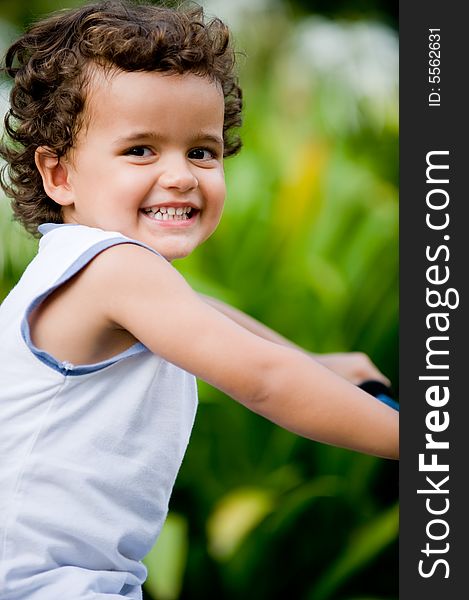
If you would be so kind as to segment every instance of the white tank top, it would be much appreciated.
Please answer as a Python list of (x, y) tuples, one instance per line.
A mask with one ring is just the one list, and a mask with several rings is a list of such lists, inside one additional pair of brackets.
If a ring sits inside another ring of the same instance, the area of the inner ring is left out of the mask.
[(197, 397), (195, 377), (153, 354), (143, 344), (136, 344), (123, 353), (101, 363), (75, 366), (57, 359), (32, 345), (27, 318), (30, 312), (54, 290), (83, 268), (96, 254), (115, 244), (128, 243), (142, 244), (116, 233), (78, 225), (46, 225), (40, 227), (42, 236), (38, 253), (0, 308), (0, 599), (5, 600), (53, 600), (141, 598), (141, 585), (147, 574), (141, 561), (151, 548), (164, 522), (173, 485), (187, 445), (195, 416)]

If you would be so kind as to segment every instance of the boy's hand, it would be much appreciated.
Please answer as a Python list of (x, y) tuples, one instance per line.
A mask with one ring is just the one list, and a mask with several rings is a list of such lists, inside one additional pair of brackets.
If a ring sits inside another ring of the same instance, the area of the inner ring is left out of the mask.
[(312, 354), (313, 358), (322, 365), (356, 385), (368, 380), (374, 380), (379, 381), (388, 386), (392, 385), (390, 381), (385, 375), (384, 376), (365, 353), (359, 352), (351, 352), (349, 353)]

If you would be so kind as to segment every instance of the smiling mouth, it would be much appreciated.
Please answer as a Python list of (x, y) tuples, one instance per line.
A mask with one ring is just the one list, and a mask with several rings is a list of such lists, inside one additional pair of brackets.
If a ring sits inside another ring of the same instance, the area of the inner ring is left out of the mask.
[(159, 221), (186, 221), (191, 219), (200, 211), (190, 206), (185, 206), (183, 207), (154, 207), (141, 210), (145, 215), (154, 220)]

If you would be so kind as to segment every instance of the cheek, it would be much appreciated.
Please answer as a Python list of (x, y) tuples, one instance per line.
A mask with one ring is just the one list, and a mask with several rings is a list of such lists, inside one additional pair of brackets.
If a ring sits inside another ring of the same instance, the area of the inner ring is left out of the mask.
[(75, 165), (71, 182), (74, 187), (82, 193), (90, 194), (90, 190), (97, 195), (102, 195), (102, 191), (106, 188), (106, 170), (104, 166), (100, 164), (98, 160), (94, 161), (90, 160), (82, 160)]
[(101, 192), (101, 194), (111, 202), (121, 201), (123, 205), (137, 202), (141, 202), (151, 187), (152, 181), (145, 172), (126, 168), (116, 168), (110, 169), (104, 167), (90, 179)]
[(204, 183), (206, 192), (206, 196), (212, 204), (216, 207), (220, 209), (223, 207), (226, 194), (226, 187), (223, 172), (217, 172), (206, 178)]

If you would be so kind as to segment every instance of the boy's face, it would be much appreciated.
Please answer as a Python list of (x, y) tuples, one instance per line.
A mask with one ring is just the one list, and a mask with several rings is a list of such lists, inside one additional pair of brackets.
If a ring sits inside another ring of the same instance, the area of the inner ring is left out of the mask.
[(223, 164), (223, 135), (224, 101), (220, 86), (205, 78), (191, 74), (173, 75), (150, 72), (119, 72), (108, 78), (99, 73), (93, 78), (85, 109), (84, 122), (76, 143), (65, 162), (70, 197), (63, 209), (64, 222), (81, 224), (118, 232), (147, 244), (170, 260), (186, 256), (207, 238), (217, 228), (222, 212), (225, 195)]

